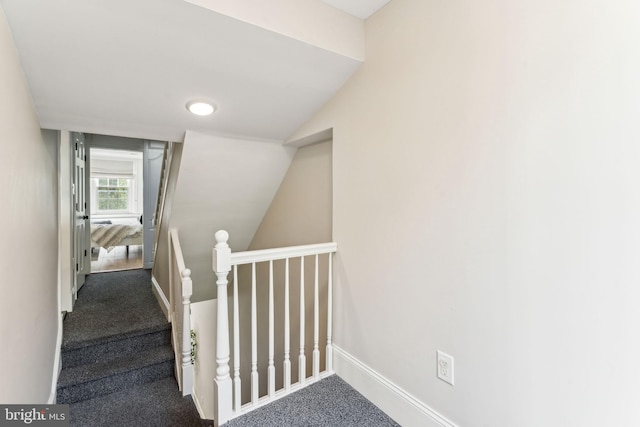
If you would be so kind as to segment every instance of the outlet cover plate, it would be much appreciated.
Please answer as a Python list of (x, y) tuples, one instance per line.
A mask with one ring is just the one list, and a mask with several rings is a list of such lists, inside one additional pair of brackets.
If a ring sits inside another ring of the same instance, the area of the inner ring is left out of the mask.
[(438, 350), (437, 353), (437, 377), (453, 386), (454, 384), (454, 361), (453, 357), (443, 352)]

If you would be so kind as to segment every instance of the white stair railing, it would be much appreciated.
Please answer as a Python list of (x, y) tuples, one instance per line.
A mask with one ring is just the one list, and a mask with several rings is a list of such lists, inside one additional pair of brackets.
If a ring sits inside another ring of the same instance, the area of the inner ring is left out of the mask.
[[(337, 243), (327, 243), (232, 253), (227, 243), (229, 236), (226, 231), (220, 230), (215, 234), (216, 244), (213, 250), (213, 269), (217, 277), (217, 320), (216, 377), (214, 383), (214, 422), (217, 427), (236, 417), (280, 398), (333, 373), (332, 328), (332, 256), (337, 250)], [(250, 401), (243, 405), (241, 399), (240, 356), (240, 340), (238, 280), (238, 265), (251, 265), (251, 329), (251, 370), (249, 382), (251, 388)], [(299, 367), (298, 382), (291, 385), (290, 312), (290, 260), (299, 258), (300, 272), (300, 346), (298, 358)], [(283, 379), (283, 387), (276, 391), (275, 330), (274, 261), (285, 260), (284, 282), (284, 312), (283, 339), (284, 358), (282, 365)], [(260, 397), (259, 392), (257, 317), (257, 287), (268, 285), (268, 360), (266, 368), (267, 378), (267, 394)], [(315, 256), (315, 269), (313, 293), (313, 324), (312, 375), (307, 378), (305, 339), (305, 290), (304, 257)], [(320, 325), (319, 256), (326, 255), (328, 259), (327, 286), (327, 313), (325, 363), (324, 371), (320, 370), (320, 350), (319, 333)], [(230, 368), (230, 329), (228, 311), (228, 274), (233, 270), (232, 304), (233, 322), (231, 333), (233, 340), (233, 379)], [(257, 283), (256, 263), (268, 263), (269, 270), (267, 283)]]
[(153, 224), (155, 231), (154, 236), (153, 253), (155, 257), (158, 241), (160, 233), (159, 230), (164, 210), (167, 190), (170, 168), (175, 143), (169, 141), (165, 145), (159, 183), (156, 205), (153, 220)]
[(177, 229), (171, 229), (169, 233), (169, 269), (170, 303), (172, 330), (172, 340), (175, 357), (175, 373), (178, 384), (183, 396), (192, 395), (193, 385), (193, 369), (191, 361), (191, 336), (190, 313), (190, 300), (193, 288), (191, 276), (191, 270), (185, 267)]

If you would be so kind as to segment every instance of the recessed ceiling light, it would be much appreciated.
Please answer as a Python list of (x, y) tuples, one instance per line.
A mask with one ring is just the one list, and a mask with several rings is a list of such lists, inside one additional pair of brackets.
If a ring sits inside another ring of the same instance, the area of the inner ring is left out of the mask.
[(186, 108), (192, 113), (196, 115), (202, 116), (206, 116), (212, 114), (216, 110), (216, 106), (211, 103), (203, 101), (191, 101), (186, 104)]

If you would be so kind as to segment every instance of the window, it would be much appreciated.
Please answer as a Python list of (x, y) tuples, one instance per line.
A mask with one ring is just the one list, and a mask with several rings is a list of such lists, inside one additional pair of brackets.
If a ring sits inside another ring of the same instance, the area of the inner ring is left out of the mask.
[(90, 148), (90, 203), (91, 215), (98, 219), (125, 218), (136, 218), (141, 215), (143, 207), (143, 159), (142, 152), (118, 150)]
[(132, 190), (131, 179), (123, 178), (93, 178), (96, 191), (96, 207), (98, 212), (108, 212), (118, 213), (131, 212), (131, 192)]

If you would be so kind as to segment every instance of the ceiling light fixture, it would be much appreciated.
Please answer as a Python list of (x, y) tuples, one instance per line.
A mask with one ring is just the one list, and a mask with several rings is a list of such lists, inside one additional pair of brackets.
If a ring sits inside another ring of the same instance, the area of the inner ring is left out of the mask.
[(191, 101), (186, 104), (186, 108), (192, 113), (196, 115), (202, 116), (206, 116), (211, 114), (216, 111), (217, 107), (213, 104), (209, 102), (203, 101)]

